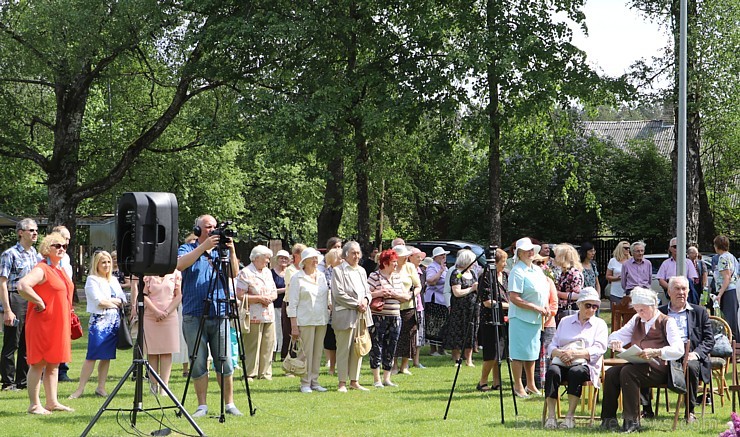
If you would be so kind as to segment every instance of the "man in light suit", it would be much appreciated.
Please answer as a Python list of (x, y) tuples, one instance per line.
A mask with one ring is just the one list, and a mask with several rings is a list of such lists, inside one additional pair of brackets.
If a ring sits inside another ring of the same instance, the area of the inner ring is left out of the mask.
[[(709, 355), (714, 345), (714, 338), (709, 316), (705, 308), (688, 303), (689, 285), (686, 276), (671, 276), (668, 282), (668, 293), (670, 300), (669, 304), (659, 307), (658, 310), (672, 318), (676, 321), (682, 336), (683, 341), (690, 340), (690, 349), (688, 370), (689, 374), (688, 395), (689, 401), (689, 409), (687, 419), (690, 423), (696, 420), (693, 413), (696, 402), (699, 378), (706, 383), (709, 383), (711, 376), (711, 364)], [(647, 407), (645, 411), (652, 411)]]

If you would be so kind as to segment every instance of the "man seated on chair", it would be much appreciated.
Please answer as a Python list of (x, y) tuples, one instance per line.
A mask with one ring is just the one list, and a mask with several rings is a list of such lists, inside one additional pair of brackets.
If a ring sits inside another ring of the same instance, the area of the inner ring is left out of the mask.
[[(547, 353), (554, 359), (546, 372), (545, 391), (548, 416), (544, 428), (551, 429), (557, 428), (572, 429), (575, 425), (574, 414), (582, 393), (582, 387), (585, 382), (591, 381), (595, 387), (600, 388), (601, 359), (606, 350), (608, 329), (606, 323), (596, 315), (600, 302), (600, 296), (593, 287), (585, 287), (581, 291), (577, 301), (578, 313), (563, 318), (558, 326), (552, 341), (548, 347)], [(564, 421), (559, 425), (556, 420), (556, 404), (559, 400), (558, 390), (561, 382), (568, 382), (569, 409)]]
[[(687, 414), (687, 421), (692, 424), (696, 419), (693, 413), (697, 397), (699, 375), (704, 383), (709, 383), (711, 376), (711, 363), (709, 355), (714, 345), (713, 331), (706, 309), (698, 305), (694, 305), (687, 302), (689, 293), (689, 284), (686, 276), (671, 276), (668, 282), (668, 293), (670, 300), (669, 304), (659, 307), (659, 311), (675, 320), (681, 334), (682, 342), (690, 341), (690, 350), (688, 367), (689, 379), (688, 390), (689, 408)], [(650, 388), (642, 388), (640, 397), (650, 399)]]
[(602, 429), (611, 430), (618, 428), (616, 416), (620, 391), (622, 392), (623, 414), (622, 432), (634, 432), (640, 430), (639, 413), (639, 396), (641, 387), (653, 387), (668, 383), (669, 370), (665, 361), (680, 359), (684, 354), (684, 345), (680, 330), (675, 319), (664, 314), (657, 310), (658, 299), (656, 293), (646, 288), (636, 287), (631, 292), (632, 305), (636, 312), (635, 316), (623, 327), (609, 336), (609, 346), (616, 352), (622, 352), (623, 346), (638, 345), (642, 350), (640, 357), (649, 361), (648, 363), (617, 365), (606, 370), (603, 391), (603, 400), (601, 416), (602, 421), (601, 425)]

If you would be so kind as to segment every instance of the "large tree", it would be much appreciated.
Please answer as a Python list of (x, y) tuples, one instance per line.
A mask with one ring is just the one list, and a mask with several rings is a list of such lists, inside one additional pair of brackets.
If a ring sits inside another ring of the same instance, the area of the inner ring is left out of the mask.
[[(737, 162), (733, 141), (737, 138), (738, 98), (740, 62), (736, 54), (740, 35), (740, 6), (735, 0), (687, 0), (687, 51), (686, 154), (687, 169), (686, 180), (687, 241), (709, 248), (715, 233), (715, 212), (726, 218), (729, 207), (727, 194), (735, 191), (738, 165), (726, 164)], [(678, 85), (680, 0), (633, 0), (631, 5), (653, 19), (669, 26), (673, 39), (671, 46), (666, 48), (664, 57), (656, 59), (653, 65), (641, 64), (635, 75), (638, 79), (650, 81), (662, 75), (670, 80), (672, 85), (667, 99), (676, 109), (676, 133), (678, 128)], [(676, 207), (678, 135), (672, 155), (674, 182), (674, 212)], [(712, 177), (709, 184), (704, 180), (707, 173)], [(675, 230), (676, 214), (673, 214), (673, 227)], [(716, 199), (710, 205), (710, 194)], [(705, 172), (707, 163), (711, 167)]]
[[(208, 32), (213, 19), (152, 0), (126, 2), (89, 0), (4, 2), (0, 7), (0, 111), (6, 123), (0, 133), (0, 156), (31, 162), (42, 171), (48, 194), (48, 225), (65, 224), (73, 233), (76, 226), (76, 210), (82, 201), (104, 192), (119, 182), (144, 150), (156, 148), (156, 142), (173, 122), (186, 104), (223, 84), (204, 75), (201, 68), (205, 48), (202, 39)], [(172, 147), (171, 151), (199, 145), (202, 126), (194, 126), (185, 141)], [(112, 119), (113, 112), (120, 118)]]
[(490, 202), (488, 239), (491, 244), (501, 244), (501, 160), (502, 132), (511, 127), (510, 121), (548, 112), (553, 103), (565, 103), (569, 98), (595, 99), (603, 98), (605, 89), (619, 90), (615, 82), (601, 79), (587, 66), (585, 54), (571, 43), (572, 31), (563, 16), (585, 29), (584, 16), (582, 12), (583, 0), (539, 0), (524, 2), (513, 0), (455, 0), (456, 22), (450, 41), (459, 58), (457, 65), (461, 80), (466, 84), (466, 91), (473, 91), (473, 102), (485, 102), (485, 117), (477, 121), (484, 138), (482, 142), (488, 150), (489, 168), (489, 192)]

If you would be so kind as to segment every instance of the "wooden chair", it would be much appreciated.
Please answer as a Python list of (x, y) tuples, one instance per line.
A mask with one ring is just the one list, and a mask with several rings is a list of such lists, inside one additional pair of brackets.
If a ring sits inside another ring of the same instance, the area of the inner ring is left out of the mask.
[[(595, 408), (597, 401), (599, 390), (590, 380), (583, 383), (583, 387), (584, 389), (588, 388), (588, 393), (584, 390), (581, 397), (581, 410), (583, 413), (583, 402), (584, 396), (587, 396), (588, 402), (588, 415), (573, 415), (574, 420), (587, 420), (590, 427), (593, 426), (595, 415)], [(560, 396), (556, 402), (556, 419), (562, 419), (566, 417), (562, 412), (560, 406)], [(542, 417), (542, 425), (544, 426), (547, 414), (547, 398), (545, 398), (544, 403)], [(563, 381), (560, 387), (567, 387), (567, 381)], [(602, 362), (602, 381), (603, 377), (604, 367)]]
[[(611, 329), (613, 333), (618, 330), (623, 326), (637, 313), (631, 306), (631, 298), (627, 295), (618, 303), (612, 303), (611, 310)], [(614, 357), (614, 353), (612, 350), (612, 358)]]
[[(682, 365), (683, 372), (687, 389), (687, 394), (679, 394), (676, 403), (674, 419), (672, 430), (675, 431), (676, 429), (680, 412), (682, 401), (685, 405), (687, 415), (689, 408), (689, 399), (688, 395), (689, 377), (688, 366), (690, 350), (690, 341), (687, 340), (684, 345), (684, 355)], [(660, 388), (666, 389), (666, 403), (668, 403), (667, 394), (667, 383), (658, 387), (658, 399), (660, 392)], [(656, 414), (658, 409), (656, 404)]]
[[(729, 365), (728, 358), (710, 356), (712, 372), (712, 378), (717, 381), (716, 388), (716, 395), (720, 398), (721, 406), (724, 407), (724, 399), (725, 395), (730, 396), (725, 378)], [(728, 338), (732, 345), (733, 339), (731, 329), (728, 323), (722, 318), (715, 316), (709, 316), (710, 321), (714, 335), (722, 333)], [(702, 400), (702, 416), (704, 413), (707, 396), (707, 386), (704, 382)], [(712, 379), (710, 379), (709, 391), (714, 397), (715, 391), (713, 387)], [(714, 413), (714, 398), (711, 405), (712, 413)]]
[(736, 397), (740, 397), (739, 392), (740, 394), (740, 379), (738, 375), (738, 356), (740, 353), (740, 345), (734, 339), (732, 342), (732, 349), (733, 353), (731, 357), (732, 363), (732, 381), (731, 385), (727, 386), (730, 393), (732, 393), (732, 411), (737, 411), (735, 410), (736, 404)]

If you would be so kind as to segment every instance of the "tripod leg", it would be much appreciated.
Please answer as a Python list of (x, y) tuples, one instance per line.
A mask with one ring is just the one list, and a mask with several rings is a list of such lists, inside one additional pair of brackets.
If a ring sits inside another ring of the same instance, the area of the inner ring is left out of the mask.
[(236, 332), (237, 340), (238, 354), (242, 369), (242, 378), (245, 385), (247, 397), (250, 416), (254, 416), (257, 410), (253, 407), (249, 382), (248, 378), (246, 374), (246, 364), (245, 349), (243, 343), (243, 338), (239, 319), (237, 318), (234, 323), (236, 326)]
[(451, 402), (455, 389), (459, 374), (461, 365), (461, 359), (458, 361), (455, 375), (448, 400), (443, 420), (446, 420), (447, 418)]
[(194, 420), (164, 382), (161, 378), (151, 366), (148, 362), (144, 362), (150, 378), (154, 378), (157, 382), (158, 386), (162, 389), (178, 408), (178, 417), (183, 414), (187, 420), (200, 436), (204, 436), (205, 435)]
[(512, 385), (512, 396), (514, 407), (515, 415), (518, 415), (518, 411), (517, 404), (516, 396), (513, 389), (514, 384), (514, 380), (512, 371), (511, 366), (511, 359), (507, 357), (507, 364), (510, 381)]
[(104, 402), (96, 414), (85, 429), (81, 435), (82, 437), (86, 436), (93, 427), (102, 414), (121, 388), (128, 378), (132, 373), (136, 367), (136, 363), (132, 363), (131, 365), (122, 378)]
[[(199, 352), (200, 347), (202, 342), (202, 338), (205, 326), (205, 323), (210, 303), (210, 299), (206, 299), (204, 306), (204, 311), (200, 318), (198, 327), (192, 352), (189, 357), (189, 368), (190, 370), (186, 379), (185, 387), (183, 393), (180, 403), (185, 406), (188, 391), (194, 370), (194, 364)], [(208, 352), (206, 347), (205, 354), (209, 353)], [(178, 418), (180, 415), (178, 411)]]

